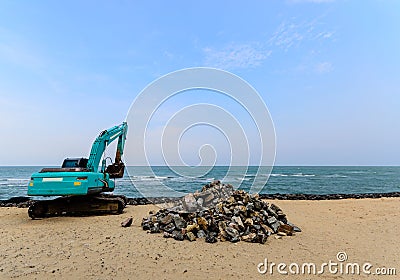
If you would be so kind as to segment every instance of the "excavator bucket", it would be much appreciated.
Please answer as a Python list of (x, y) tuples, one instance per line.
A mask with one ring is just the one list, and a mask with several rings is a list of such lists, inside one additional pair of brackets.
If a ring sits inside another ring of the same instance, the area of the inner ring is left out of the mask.
[(122, 178), (124, 174), (124, 172), (125, 166), (123, 162), (119, 162), (118, 164), (117, 162), (107, 166), (105, 172), (109, 174), (110, 178)]

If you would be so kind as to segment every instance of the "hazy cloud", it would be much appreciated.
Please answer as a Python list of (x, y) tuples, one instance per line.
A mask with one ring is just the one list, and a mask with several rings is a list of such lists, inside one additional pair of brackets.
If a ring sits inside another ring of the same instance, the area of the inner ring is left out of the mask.
[(285, 21), (280, 24), (274, 33), (268, 41), (268, 45), (279, 48), (285, 51), (287, 51), (291, 48), (299, 45), (304, 42), (313, 42), (331, 39), (334, 33), (333, 31), (321, 30), (321, 24), (318, 18), (312, 21), (308, 21), (298, 22), (294, 19), (290, 21)]
[[(259, 66), (264, 63), (267, 58), (273, 53), (281, 51), (287, 52), (291, 49), (307, 43), (312, 45), (329, 40), (333, 40), (334, 35), (334, 31), (327, 29), (321, 22), (321, 16), (311, 21), (300, 21), (293, 18), (283, 21), (270, 36), (263, 41), (231, 44), (222, 48), (210, 47), (202, 48), (205, 56), (204, 63), (208, 66), (224, 69), (250, 68)], [(326, 64), (322, 64), (317, 67), (317, 71), (321, 73), (330, 71), (332, 67)]]
[(323, 74), (323, 73), (327, 73), (333, 70), (333, 65), (329, 62), (320, 62), (322, 63), (318, 63), (315, 67), (316, 72)]
[(203, 49), (205, 56), (205, 63), (207, 66), (211, 66), (224, 69), (243, 68), (249, 68), (253, 67), (258, 66), (271, 55), (271, 50), (269, 50), (259, 44), (247, 44), (238, 44), (236, 45), (232, 44), (220, 50), (213, 48), (208, 47)]

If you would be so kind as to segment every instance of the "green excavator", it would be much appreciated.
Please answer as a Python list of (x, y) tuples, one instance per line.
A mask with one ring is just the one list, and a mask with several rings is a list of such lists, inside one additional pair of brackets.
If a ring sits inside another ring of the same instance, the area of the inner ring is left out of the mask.
[[(28, 214), (32, 219), (52, 216), (71, 215), (114, 214), (122, 213), (127, 201), (125, 196), (119, 195), (106, 194), (103, 192), (112, 192), (115, 187), (115, 178), (123, 178), (125, 166), (122, 160), (128, 126), (125, 121), (122, 124), (103, 131), (99, 135), (94, 142), (92, 146), (89, 158), (66, 158), (60, 168), (44, 168), (39, 172), (32, 174), (31, 179), (28, 185), (28, 196), (61, 196), (51, 200), (35, 200), (33, 204), (29, 207)], [(118, 139), (114, 163), (106, 166), (107, 159), (103, 155), (108, 145), (112, 143), (115, 139)]]

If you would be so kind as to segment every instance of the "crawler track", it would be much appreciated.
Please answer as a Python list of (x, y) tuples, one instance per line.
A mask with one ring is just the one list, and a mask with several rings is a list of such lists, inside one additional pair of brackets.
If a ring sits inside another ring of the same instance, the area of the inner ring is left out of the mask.
[(86, 195), (84, 196), (72, 196), (62, 197), (52, 200), (35, 201), (34, 204), (29, 207), (28, 214), (30, 218), (34, 219), (58, 216), (86, 216), (93, 215), (116, 214), (121, 214), (126, 204), (127, 200), (125, 196), (105, 195)]

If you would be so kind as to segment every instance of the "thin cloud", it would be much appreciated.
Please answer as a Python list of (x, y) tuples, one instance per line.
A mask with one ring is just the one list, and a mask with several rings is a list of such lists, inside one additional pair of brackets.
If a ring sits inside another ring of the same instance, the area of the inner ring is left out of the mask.
[(289, 23), (282, 23), (277, 29), (277, 30), (272, 36), (268, 42), (273, 46), (280, 48), (286, 51), (288, 51), (292, 46), (297, 45), (304, 40), (304, 35), (305, 33), (302, 34), (299, 25), (293, 23), (287, 24)]
[[(334, 36), (335, 32), (327, 29), (321, 21), (321, 16), (311, 21), (299, 21), (294, 18), (286, 20), (281, 23), (267, 40), (256, 42), (231, 44), (222, 48), (208, 47), (202, 49), (205, 56), (204, 60), (206, 65), (223, 69), (254, 68), (261, 65), (273, 54), (279, 54), (280, 51), (287, 52), (293, 48), (308, 44), (315, 45), (315, 44), (334, 40)], [(325, 73), (331, 70), (327, 65), (321, 65), (317, 67), (319, 73)]]
[(318, 18), (316, 20), (310, 21), (297, 22), (296, 20), (286, 21), (282, 22), (268, 41), (269, 45), (283, 50), (286, 52), (293, 47), (296, 47), (305, 42), (313, 42), (327, 40), (333, 38), (334, 32), (332, 31), (321, 30), (321, 24)]
[(211, 66), (224, 69), (247, 68), (255, 67), (261, 65), (263, 61), (267, 59), (270, 55), (271, 51), (263, 47), (258, 44), (238, 44), (236, 45), (232, 44), (220, 50), (213, 48), (208, 47), (203, 49), (205, 56), (205, 63), (207, 66)]
[(333, 70), (333, 66), (332, 63), (328, 62), (320, 62), (322, 63), (318, 63), (315, 67), (316, 72), (322, 74), (330, 72)]

